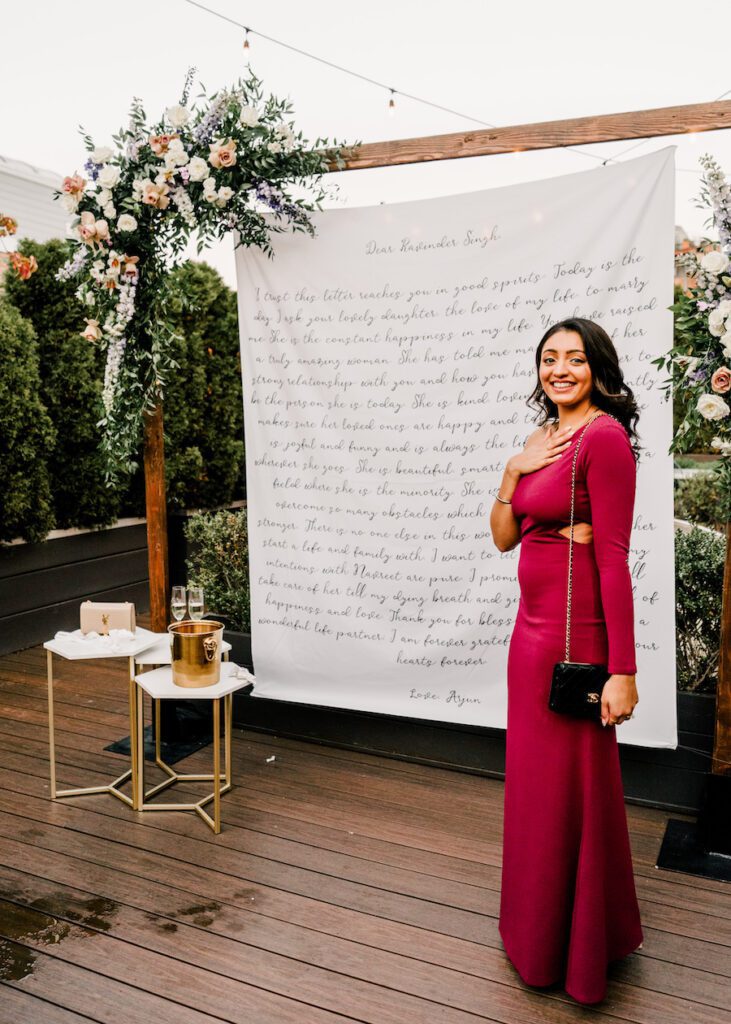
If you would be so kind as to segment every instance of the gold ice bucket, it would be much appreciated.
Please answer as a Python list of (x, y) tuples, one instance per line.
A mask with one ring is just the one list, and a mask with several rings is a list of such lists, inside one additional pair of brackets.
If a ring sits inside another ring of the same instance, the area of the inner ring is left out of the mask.
[(220, 680), (221, 652), (224, 625), (216, 620), (185, 620), (169, 626), (173, 683), (179, 686), (193, 688), (215, 685)]

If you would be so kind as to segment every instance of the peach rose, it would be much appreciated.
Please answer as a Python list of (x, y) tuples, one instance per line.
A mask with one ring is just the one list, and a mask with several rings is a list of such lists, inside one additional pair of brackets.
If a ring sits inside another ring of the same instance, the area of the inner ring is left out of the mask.
[(80, 197), (84, 190), (86, 182), (80, 175), (75, 174), (72, 176), (68, 176), (63, 179), (62, 192), (76, 197)]
[(7, 215), (0, 215), (0, 237), (4, 237), (14, 235), (17, 231), (17, 222), (11, 217)]
[(142, 194), (142, 202), (159, 209), (164, 209), (168, 206), (170, 201), (167, 194), (170, 190), (168, 185), (164, 183), (157, 184), (152, 182), (146, 182)]
[(96, 241), (100, 241), (109, 240), (109, 230), (107, 220), (99, 220), (95, 222)]
[(96, 342), (100, 340), (102, 336), (102, 332), (99, 326), (99, 322), (95, 319), (87, 319), (86, 321), (87, 325), (85, 329), (81, 334), (82, 337), (91, 342)]
[(81, 213), (80, 222), (77, 228), (80, 239), (88, 244), (93, 244), (96, 238), (96, 220), (94, 214), (90, 211), (85, 211)]
[(174, 134), (162, 134), (158, 135), (149, 135), (149, 144), (154, 153), (159, 156), (164, 156), (167, 152), (170, 144), (174, 139), (178, 139), (180, 135)]
[(210, 145), (209, 163), (215, 168), (223, 168), (232, 167), (236, 162), (236, 145), (234, 141), (230, 139), (224, 142), (217, 142)]
[(711, 387), (713, 391), (719, 394), (724, 394), (731, 390), (731, 368), (723, 367), (719, 367), (713, 374), (711, 378)]
[(15, 271), (22, 280), (27, 280), (38, 268), (37, 260), (35, 256), (26, 257), (17, 252), (12, 252), (10, 255), (10, 261)]

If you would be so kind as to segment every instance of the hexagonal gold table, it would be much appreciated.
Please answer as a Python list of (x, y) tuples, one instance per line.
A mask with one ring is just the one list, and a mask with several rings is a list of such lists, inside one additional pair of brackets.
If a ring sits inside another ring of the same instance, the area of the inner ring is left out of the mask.
[[(56, 775), (53, 656), (58, 656), (71, 661), (127, 658), (129, 670), (130, 728), (134, 728), (132, 717), (134, 686), (133, 680), (136, 657), (158, 642), (159, 636), (139, 626), (132, 637), (127, 640), (119, 640), (109, 637), (101, 637), (97, 640), (84, 637), (79, 630), (47, 641), (43, 646), (47, 653), (47, 680), (50, 776), (50, 794), (52, 799), (108, 793), (114, 796), (129, 806), (134, 807), (134, 785), (137, 751), (130, 743), (131, 768), (107, 785), (59, 790), (56, 785)], [(132, 778), (133, 794), (130, 798), (119, 788)]]
[[(251, 684), (253, 677), (249, 674), (242, 678), (238, 677), (239, 667), (232, 662), (221, 662), (221, 680), (213, 686), (194, 688), (176, 686), (172, 680), (172, 666), (166, 666), (138, 674), (134, 678), (132, 716), (134, 720), (135, 772), (133, 783), (135, 809), (145, 812), (154, 811), (166, 812), (190, 810), (195, 811), (216, 835), (221, 832), (220, 809), (220, 797), (231, 789), (231, 742), (233, 693)], [(163, 761), (160, 751), (160, 701), (166, 699), (204, 699), (213, 701), (213, 772), (209, 774), (183, 774), (177, 772)], [(155, 718), (156, 764), (168, 777), (150, 789), (145, 791), (144, 774), (144, 693), (151, 696)], [(170, 804), (150, 802), (155, 795), (178, 782), (196, 782), (209, 781), (213, 783), (212, 792), (196, 802)], [(224, 747), (225, 771), (221, 773), (221, 742), (220, 729), (222, 700), (224, 720)], [(208, 814), (204, 807), (213, 802), (213, 818)]]

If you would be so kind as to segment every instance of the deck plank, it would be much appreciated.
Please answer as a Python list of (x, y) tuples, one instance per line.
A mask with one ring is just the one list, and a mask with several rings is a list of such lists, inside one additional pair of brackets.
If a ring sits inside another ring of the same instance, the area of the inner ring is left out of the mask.
[[(596, 1019), (599, 1024), (622, 1021), (640, 1024), (731, 1024), (731, 885), (654, 868), (668, 815), (648, 807), (626, 806), (646, 948), (611, 967), (608, 997), (599, 1007), (583, 1009), (558, 988), (541, 993), (525, 987), (504, 954), (498, 930), (503, 784), (497, 779), (238, 729), (234, 739), (234, 790), (222, 800), (224, 832), (216, 838), (192, 814), (136, 814), (109, 796), (49, 801), (45, 653), (36, 648), (0, 658), (0, 1023), (69, 1024), (117, 1022), (122, 1005), (126, 1021), (187, 1024), (242, 1020), (272, 1024), (481, 1024), (559, 1024)], [(128, 732), (124, 662), (71, 663), (54, 659), (58, 774), (63, 785), (90, 785), (120, 774), (128, 762), (102, 748)], [(190, 757), (185, 769), (208, 771), (210, 747)], [(2, 974), (4, 959), (29, 970)]]

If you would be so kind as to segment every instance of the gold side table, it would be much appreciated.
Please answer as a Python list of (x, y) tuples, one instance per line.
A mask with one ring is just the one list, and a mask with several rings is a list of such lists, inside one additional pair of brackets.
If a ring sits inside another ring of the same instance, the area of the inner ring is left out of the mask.
[[(158, 641), (158, 635), (139, 626), (135, 632), (134, 640), (114, 642), (110, 639), (86, 640), (74, 633), (47, 641), (43, 645), (47, 655), (47, 678), (50, 776), (50, 799), (60, 799), (69, 797), (109, 793), (136, 810), (134, 780), (137, 774), (136, 758), (137, 751), (133, 742), (134, 726), (133, 714), (135, 658)], [(128, 663), (128, 678), (130, 721), (130, 749), (131, 767), (107, 785), (59, 790), (56, 785), (54, 686), (53, 659), (54, 655), (70, 661), (126, 659)], [(132, 797), (128, 796), (119, 788), (132, 778)]]
[[(238, 678), (239, 667), (231, 662), (221, 662), (221, 680), (214, 685), (200, 688), (180, 687), (172, 682), (172, 666), (165, 666), (135, 675), (130, 707), (135, 721), (134, 738), (136, 750), (133, 784), (135, 809), (142, 811), (176, 812), (190, 810), (198, 814), (216, 835), (221, 832), (220, 797), (231, 789), (231, 745), (233, 692), (250, 685), (253, 677)], [(160, 701), (167, 699), (207, 699), (212, 701), (213, 721), (213, 772), (209, 774), (185, 774), (177, 772), (163, 761), (160, 751)], [(156, 763), (168, 777), (149, 790), (145, 790), (144, 773), (144, 693), (150, 696), (155, 719)], [(213, 791), (196, 802), (167, 804), (150, 802), (154, 796), (178, 782), (196, 782), (209, 781), (213, 783)], [(224, 772), (221, 771), (221, 741), (220, 730), (222, 701), (224, 726)], [(213, 817), (204, 809), (213, 802)]]

